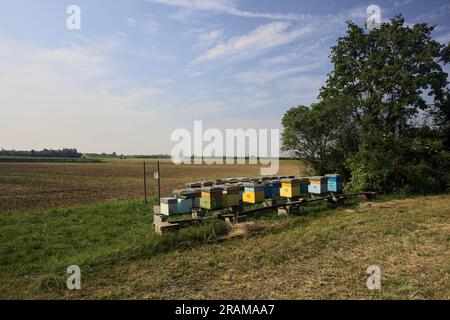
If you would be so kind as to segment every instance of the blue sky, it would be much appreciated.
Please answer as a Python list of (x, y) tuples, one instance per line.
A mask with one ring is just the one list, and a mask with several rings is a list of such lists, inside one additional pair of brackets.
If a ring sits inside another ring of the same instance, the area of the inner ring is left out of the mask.
[[(444, 43), (450, 40), (450, 3), (443, 1), (402, 0), (365, 2), (359, 1), (241, 0), (114, 0), (2, 0), (0, 15), (0, 111), (2, 123), (0, 127), (0, 148), (17, 149), (75, 147), (84, 152), (114, 152), (136, 154), (169, 153), (174, 144), (170, 140), (171, 131), (178, 128), (192, 129), (194, 120), (203, 120), (205, 128), (279, 128), (282, 115), (290, 107), (314, 102), (331, 66), (328, 60), (330, 48), (345, 31), (345, 20), (352, 20), (362, 26), (367, 18), (366, 7), (372, 3), (381, 7), (382, 21), (402, 12), (408, 23), (425, 22), (438, 25), (433, 37)], [(68, 30), (66, 8), (73, 3), (81, 8), (81, 30)]]

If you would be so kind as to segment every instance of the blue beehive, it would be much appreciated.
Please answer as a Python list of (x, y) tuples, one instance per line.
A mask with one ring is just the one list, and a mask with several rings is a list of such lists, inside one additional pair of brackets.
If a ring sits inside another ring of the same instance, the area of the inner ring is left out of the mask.
[(303, 178), (299, 178), (301, 182), (300, 183), (301, 193), (304, 194), (308, 193), (309, 191), (309, 177), (301, 177)]
[(278, 198), (280, 195), (281, 181), (279, 180), (269, 180), (271, 181), (266, 181), (264, 190), (265, 194), (265, 198), (271, 199)]
[(328, 191), (331, 192), (341, 193), (343, 189), (343, 179), (341, 175), (337, 174), (329, 174), (325, 176), (328, 178)]

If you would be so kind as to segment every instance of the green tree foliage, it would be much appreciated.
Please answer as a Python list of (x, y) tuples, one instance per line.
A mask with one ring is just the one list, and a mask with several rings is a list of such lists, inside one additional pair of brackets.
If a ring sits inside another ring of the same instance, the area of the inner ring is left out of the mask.
[(403, 16), (397, 16), (388, 23), (382, 24), (380, 28), (368, 32), (349, 21), (346, 35), (340, 38), (332, 49), (330, 57), (334, 67), (320, 93), (319, 102), (309, 107), (301, 106), (290, 109), (283, 118), (283, 147), (305, 162), (318, 174), (336, 171), (345, 174), (354, 190), (373, 190), (381, 192), (401, 191), (422, 192), (439, 191), (446, 187), (449, 177), (450, 123), (450, 97), (447, 78), (442, 66), (450, 61), (449, 45), (445, 46), (430, 38), (434, 27), (424, 23), (405, 27)]
[(0, 149), (0, 156), (17, 157), (35, 157), (58, 158), (81, 158), (82, 154), (78, 153), (77, 149), (63, 148), (65, 149), (59, 150), (46, 149), (39, 151), (32, 150), (30, 151), (24, 151), (10, 150)]

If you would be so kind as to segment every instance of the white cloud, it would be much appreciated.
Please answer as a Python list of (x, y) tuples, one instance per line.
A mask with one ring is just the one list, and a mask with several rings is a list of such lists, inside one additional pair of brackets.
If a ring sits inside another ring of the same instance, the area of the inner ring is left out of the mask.
[(305, 72), (317, 67), (317, 65), (310, 64), (305, 66), (295, 67), (285, 69), (265, 70), (259, 71), (261, 70), (253, 70), (245, 72), (239, 73), (234, 76), (236, 80), (243, 82), (261, 85), (272, 81), (276, 79), (285, 77), (289, 75), (301, 72)]
[(131, 27), (136, 26), (138, 22), (136, 19), (130, 17), (126, 19), (126, 24)]
[(293, 31), (288, 31), (290, 24), (285, 22), (275, 22), (260, 26), (246, 35), (238, 36), (232, 38), (225, 42), (220, 43), (195, 59), (192, 63), (196, 64), (220, 59), (241, 58), (248, 58), (257, 55), (266, 50), (291, 43), (312, 32), (312, 27), (308, 25), (302, 28), (291, 30)]
[(160, 28), (160, 23), (156, 21), (153, 15), (149, 14), (145, 14), (142, 20), (140, 21), (134, 18), (127, 18), (126, 23), (129, 27), (134, 28), (136, 28), (148, 36), (151, 36), (158, 33)]
[(398, 7), (403, 6), (409, 4), (413, 2), (413, 0), (402, 0), (400, 1), (395, 1), (394, 3), (394, 7)]
[(210, 11), (208, 12), (227, 14), (240, 17), (257, 18), (262, 18), (278, 20), (299, 20), (301, 17), (301, 15), (291, 14), (269, 13), (264, 13), (248, 11), (242, 10), (238, 8), (236, 1), (230, 0), (147, 0), (147, 2), (156, 3), (176, 7), (187, 9), (191, 11)]
[(191, 38), (195, 38), (198, 43), (193, 46), (200, 49), (207, 49), (214, 45), (220, 41), (221, 41), (225, 33), (225, 29), (216, 27), (214, 28), (202, 28), (190, 29), (187, 33), (182, 34), (182, 38), (186, 39)]
[(203, 48), (207, 48), (210, 47), (220, 40), (224, 33), (224, 29), (214, 29), (216, 30), (212, 30), (204, 32), (199, 35), (199, 46)]

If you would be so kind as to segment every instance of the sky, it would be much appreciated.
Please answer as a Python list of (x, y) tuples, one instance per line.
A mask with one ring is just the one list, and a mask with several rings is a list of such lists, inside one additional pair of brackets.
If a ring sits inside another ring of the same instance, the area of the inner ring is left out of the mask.
[[(205, 129), (212, 128), (224, 129), (250, 128), (278, 129), (283, 115), (289, 108), (301, 104), (308, 105), (315, 102), (319, 91), (332, 67), (329, 61), (330, 48), (346, 30), (345, 20), (351, 20), (363, 27), (368, 16), (367, 7), (374, 4), (380, 6), (382, 22), (402, 12), (408, 24), (423, 22), (438, 25), (432, 36), (441, 42), (448, 43), (450, 36), (450, 3), (446, 1), (397, 0), (393, 1), (371, 1), (227, 0), (1, 0), (0, 15), (0, 148), (21, 150), (71, 147), (83, 152), (98, 152), (136, 154), (169, 153), (174, 145), (170, 134), (179, 127), (193, 131), (194, 121), (201, 120)], [(76, 4), (81, 10), (81, 29), (67, 29), (67, 7)]]

